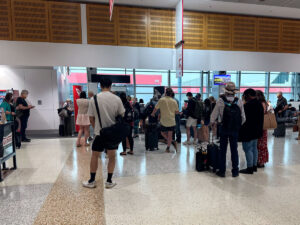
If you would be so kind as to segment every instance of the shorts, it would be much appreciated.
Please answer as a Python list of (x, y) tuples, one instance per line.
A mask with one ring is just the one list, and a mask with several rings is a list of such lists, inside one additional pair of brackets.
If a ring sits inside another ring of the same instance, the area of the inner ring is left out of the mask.
[(166, 127), (162, 125), (161, 126), (161, 132), (166, 132), (173, 131), (174, 133), (175, 129), (175, 126), (167, 127)]
[(94, 139), (92, 146), (92, 151), (101, 152), (103, 152), (105, 150), (117, 150), (120, 143), (116, 144), (106, 143), (105, 140), (102, 139), (100, 135), (97, 135)]
[(78, 114), (76, 122), (76, 125), (83, 126), (89, 126), (90, 124), (90, 122), (89, 115), (85, 114)]
[(186, 127), (196, 127), (197, 125), (197, 119), (191, 118), (193, 117), (188, 117), (187, 121), (186, 122)]

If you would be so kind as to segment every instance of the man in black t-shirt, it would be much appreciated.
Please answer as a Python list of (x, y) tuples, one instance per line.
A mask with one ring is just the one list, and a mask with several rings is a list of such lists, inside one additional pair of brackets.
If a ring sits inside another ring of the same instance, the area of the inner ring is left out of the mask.
[(279, 116), (277, 117), (284, 117), (285, 112), (288, 108), (288, 104), (286, 98), (283, 97), (283, 93), (282, 92), (278, 92), (277, 96), (278, 100), (277, 101), (277, 105), (275, 109), (275, 113)]
[(28, 91), (26, 90), (22, 90), (21, 95), (22, 96), (18, 98), (16, 102), (16, 106), (18, 111), (17, 115), (18, 115), (21, 121), (21, 132), (22, 142), (30, 142), (31, 140), (26, 137), (26, 132), (28, 121), (30, 114), (30, 109), (34, 108), (34, 106), (30, 105), (26, 102), (26, 99), (28, 95)]

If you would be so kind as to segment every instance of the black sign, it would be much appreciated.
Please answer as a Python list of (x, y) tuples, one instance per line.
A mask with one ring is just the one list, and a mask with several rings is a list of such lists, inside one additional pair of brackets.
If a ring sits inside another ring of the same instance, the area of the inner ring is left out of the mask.
[(111, 83), (125, 83), (129, 84), (130, 82), (130, 76), (128, 75), (106, 75), (96, 74), (92, 74), (91, 77), (91, 82), (94, 83), (100, 83), (100, 81), (103, 77), (108, 78), (113, 82)]

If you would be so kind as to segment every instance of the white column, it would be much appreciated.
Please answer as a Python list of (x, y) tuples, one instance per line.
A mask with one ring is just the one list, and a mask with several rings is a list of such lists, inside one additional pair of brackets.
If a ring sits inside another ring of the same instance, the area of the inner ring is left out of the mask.
[(81, 21), (82, 37), (82, 44), (87, 44), (87, 24), (86, 9), (86, 4), (81, 4)]

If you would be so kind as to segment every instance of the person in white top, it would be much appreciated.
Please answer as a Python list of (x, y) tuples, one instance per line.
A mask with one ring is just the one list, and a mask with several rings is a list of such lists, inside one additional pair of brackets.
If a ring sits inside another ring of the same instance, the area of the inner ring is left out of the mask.
[(87, 141), (90, 135), (89, 128), (90, 124), (89, 115), (87, 114), (89, 105), (89, 101), (86, 97), (86, 92), (82, 91), (80, 94), (80, 98), (78, 100), (77, 98), (78, 112), (76, 123), (76, 125), (80, 126), (80, 129), (78, 133), (77, 143), (77, 147), (81, 147), (81, 138), (84, 133), (84, 144), (85, 146), (89, 146), (89, 143), (88, 145)]
[(90, 180), (83, 182), (83, 186), (89, 188), (95, 188), (96, 186), (95, 178), (98, 165), (98, 160), (101, 152), (106, 150), (109, 161), (108, 162), (108, 174), (106, 184), (105, 183), (106, 188), (113, 188), (117, 183), (112, 182), (112, 178), (115, 166), (115, 159), (116, 153), (118, 146), (110, 146), (109, 148), (102, 142), (97, 142), (97, 137), (100, 137), (100, 132), (102, 128), (110, 127), (116, 123), (116, 116), (124, 116), (125, 110), (122, 103), (121, 99), (117, 96), (110, 92), (112, 83), (109, 78), (102, 78), (100, 82), (102, 92), (97, 95), (98, 108), (100, 112), (101, 121), (103, 127), (100, 126), (100, 120), (99, 122), (96, 106), (94, 99), (91, 99), (89, 103), (88, 115), (90, 116), (90, 120), (92, 125), (94, 129), (94, 132), (97, 136), (94, 141), (92, 147), (92, 156), (90, 164)]

